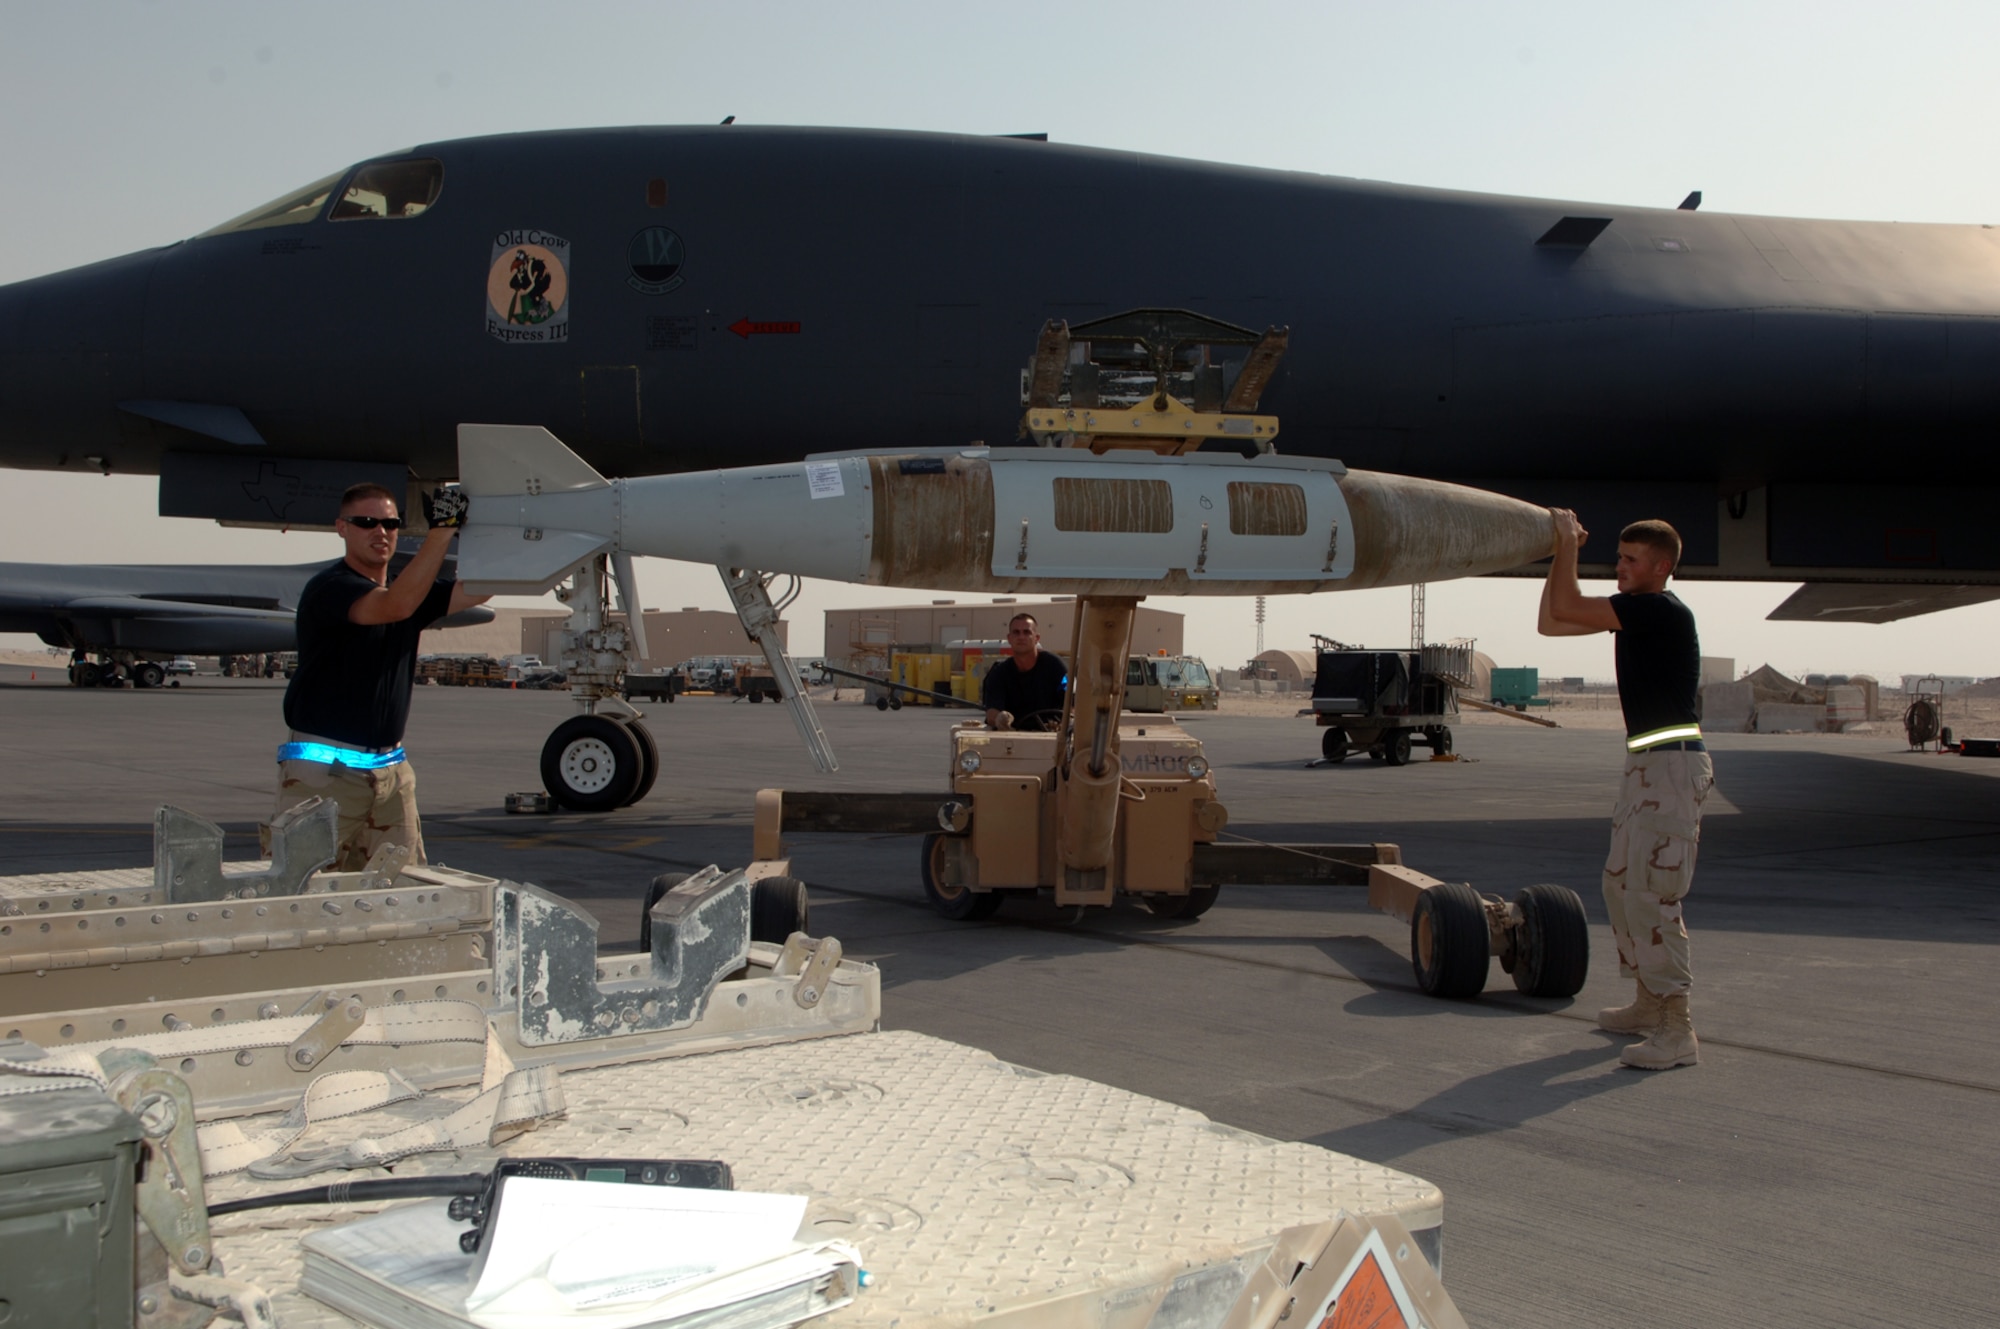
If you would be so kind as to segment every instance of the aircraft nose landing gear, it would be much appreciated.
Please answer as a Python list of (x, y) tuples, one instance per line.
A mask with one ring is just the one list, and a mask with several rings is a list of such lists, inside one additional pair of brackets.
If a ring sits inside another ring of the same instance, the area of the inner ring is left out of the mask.
[[(643, 722), (643, 715), (621, 696), (626, 670), (648, 654), (630, 555), (599, 554), (586, 561), (556, 594), (571, 610), (559, 658), (581, 712), (553, 730), (541, 751), (540, 770), (544, 786), (556, 805), (577, 812), (607, 812), (639, 802), (652, 789), (660, 769), (659, 748)], [(781, 607), (770, 600), (765, 575), (740, 569), (719, 568), (746, 633), (765, 651), (782, 697), (792, 705), (794, 717), (820, 770), (838, 769), (833, 754), (773, 630)], [(626, 622), (609, 622), (607, 592), (615, 581)]]

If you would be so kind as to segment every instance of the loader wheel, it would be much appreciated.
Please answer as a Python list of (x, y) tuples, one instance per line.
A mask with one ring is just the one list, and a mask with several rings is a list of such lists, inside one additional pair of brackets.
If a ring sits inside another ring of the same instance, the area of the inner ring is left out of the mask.
[(607, 812), (631, 802), (644, 770), (638, 741), (624, 725), (603, 715), (578, 715), (558, 726), (546, 741), (541, 756), (541, 773), (546, 790), (557, 803), (576, 812)]
[(889, 700), (885, 697), (878, 697), (875, 702), (875, 708), (880, 712), (886, 712), (889, 708)]
[(976, 892), (967, 887), (946, 885), (944, 881), (945, 856), (949, 851), (948, 840), (964, 838), (948, 836), (941, 832), (926, 835), (923, 848), (922, 879), (925, 892), (933, 907), (941, 916), (954, 921), (978, 921), (992, 917), (1000, 908), (1004, 897), (998, 892)]
[(1403, 766), (1409, 762), (1412, 748), (1411, 731), (1406, 728), (1397, 728), (1384, 734), (1381, 741), (1384, 761), (1391, 766)]
[(653, 787), (659, 773), (660, 764), (657, 744), (647, 727), (637, 720), (629, 720), (624, 724), (638, 746), (641, 765), (641, 772), (637, 786), (625, 805), (629, 806), (643, 800)]
[(1155, 893), (1144, 895), (1144, 901), (1149, 910), (1157, 917), (1164, 919), (1191, 921), (1206, 913), (1215, 903), (1219, 895), (1219, 886), (1214, 885), (1192, 886), (1186, 895), (1175, 895)]
[(1450, 729), (1446, 727), (1437, 727), (1429, 732), (1429, 745), (1434, 755), (1447, 755), (1453, 752), (1453, 738)]
[(750, 940), (781, 945), (795, 932), (808, 932), (809, 902), (805, 884), (795, 877), (779, 876), (758, 880), (752, 884), (750, 919)]
[(1529, 996), (1567, 998), (1579, 993), (1587, 977), (1589, 953), (1588, 922), (1580, 899), (1574, 891), (1556, 884), (1536, 884), (1525, 889), (1515, 898), (1523, 917), (1515, 935), (1516, 956), (1512, 976), (1518, 990)]
[(1484, 905), (1477, 893), (1464, 883), (1443, 883), (1423, 891), (1418, 898), (1411, 922), (1411, 949), (1414, 972), (1421, 990), (1430, 995), (1454, 999), (1470, 998), (1483, 990), (1488, 970), (1489, 942)]
[(641, 915), (638, 951), (643, 954), (650, 954), (652, 947), (652, 928), (650, 911), (666, 893), (688, 879), (692, 874), (684, 872), (659, 874), (650, 882)]
[(1348, 754), (1348, 734), (1343, 728), (1335, 726), (1324, 730), (1322, 740), (1322, 755), (1325, 761), (1336, 764), (1344, 761)]

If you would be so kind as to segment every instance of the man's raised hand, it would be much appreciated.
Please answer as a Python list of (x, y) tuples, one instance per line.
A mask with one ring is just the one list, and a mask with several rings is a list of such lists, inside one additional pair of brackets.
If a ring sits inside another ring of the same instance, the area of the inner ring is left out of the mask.
[(427, 526), (434, 529), (456, 529), (464, 526), (469, 509), (469, 497), (455, 485), (441, 486), (435, 493), (422, 493), (422, 500)]

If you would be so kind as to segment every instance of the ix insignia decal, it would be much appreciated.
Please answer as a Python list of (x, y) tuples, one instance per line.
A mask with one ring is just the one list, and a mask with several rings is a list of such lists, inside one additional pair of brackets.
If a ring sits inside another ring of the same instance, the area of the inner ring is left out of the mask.
[(632, 288), (648, 295), (662, 295), (679, 287), (685, 280), (681, 273), (684, 262), (684, 245), (677, 233), (665, 227), (648, 227), (634, 235), (628, 247), (629, 274), (626, 281)]

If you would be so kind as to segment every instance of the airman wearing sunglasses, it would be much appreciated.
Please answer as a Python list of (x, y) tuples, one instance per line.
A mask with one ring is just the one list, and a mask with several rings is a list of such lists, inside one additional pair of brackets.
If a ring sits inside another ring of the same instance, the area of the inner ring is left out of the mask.
[(405, 845), (414, 863), (425, 861), (415, 797), (415, 776), (402, 750), (421, 632), (438, 620), (486, 600), (439, 576), (452, 536), (464, 520), (465, 498), (453, 489), (424, 499), (429, 528), (420, 549), (392, 581), (388, 573), (402, 523), (393, 493), (378, 484), (357, 484), (344, 492), (335, 526), (345, 545), (345, 557), (314, 576), (301, 593), (297, 614), (298, 668), (285, 694), (284, 713), (291, 739), (279, 748), (279, 786), (275, 809), (278, 814), (316, 795), (338, 807), (337, 871), (359, 870), (383, 844)]

